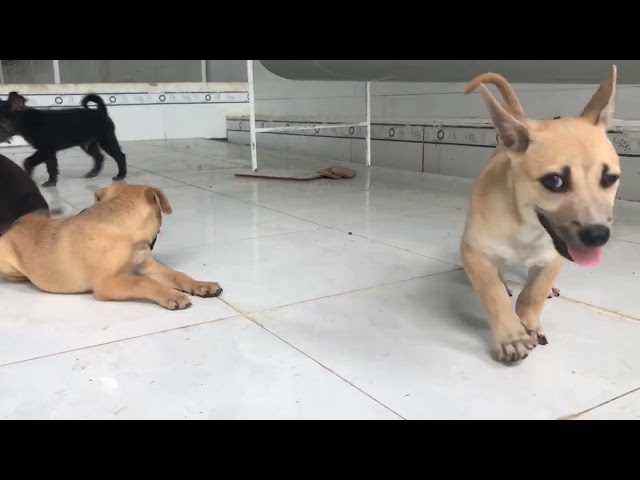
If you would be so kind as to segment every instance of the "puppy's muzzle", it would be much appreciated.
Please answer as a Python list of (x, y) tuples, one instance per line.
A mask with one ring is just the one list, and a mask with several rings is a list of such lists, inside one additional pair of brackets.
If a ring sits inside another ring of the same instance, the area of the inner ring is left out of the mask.
[(557, 252), (565, 258), (582, 266), (595, 266), (599, 263), (601, 256), (601, 247), (605, 245), (609, 240), (611, 236), (611, 229), (607, 225), (597, 224), (582, 226), (577, 230), (570, 228), (566, 225), (557, 225), (545, 215), (538, 211), (537, 215), (541, 224), (550, 236)]
[(592, 225), (581, 228), (578, 232), (578, 237), (584, 246), (588, 248), (594, 248), (603, 246), (608, 242), (611, 233), (609, 227), (605, 225)]

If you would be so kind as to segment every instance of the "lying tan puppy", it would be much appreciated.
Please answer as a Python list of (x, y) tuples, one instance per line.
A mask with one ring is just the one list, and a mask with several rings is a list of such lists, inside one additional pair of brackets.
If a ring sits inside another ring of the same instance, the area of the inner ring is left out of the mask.
[[(464, 91), (468, 94), (480, 86), (483, 99), (499, 135), (499, 144), (493, 156), (475, 183), (461, 244), (462, 261), (474, 289), (488, 312), (496, 351), (499, 359), (507, 363), (517, 362), (525, 358), (536, 345), (548, 343), (540, 321), (543, 306), (566, 259), (583, 266), (595, 266), (600, 260), (602, 247), (610, 239), (614, 204), (621, 170), (618, 156), (605, 131), (612, 119), (617, 70), (614, 65), (579, 117), (543, 121), (526, 118), (518, 99), (507, 81), (499, 75), (490, 73), (475, 77)], [(502, 270), (508, 265), (529, 267), (528, 279), (513, 308), (504, 284)], [(484, 82), (496, 84), (507, 104), (502, 106), (485, 86)]]
[(0, 275), (13, 281), (30, 281), (43, 291), (55, 293), (75, 293), (92, 292), (97, 300), (150, 300), (170, 310), (184, 309), (191, 306), (190, 298), (182, 292), (203, 297), (216, 297), (223, 291), (218, 283), (197, 281), (154, 260), (151, 252), (162, 223), (162, 215), (171, 213), (171, 207), (162, 190), (148, 186), (124, 184), (115, 184), (95, 191), (95, 205), (74, 216), (57, 219), (39, 213), (25, 214), (0, 240)]

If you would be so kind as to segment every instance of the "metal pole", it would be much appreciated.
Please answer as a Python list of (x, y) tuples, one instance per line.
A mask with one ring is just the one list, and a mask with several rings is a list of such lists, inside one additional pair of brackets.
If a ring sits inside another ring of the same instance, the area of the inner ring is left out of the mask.
[(367, 81), (366, 84), (366, 106), (367, 122), (366, 129), (367, 127), (366, 144), (366, 166), (369, 167), (371, 166), (371, 99), (370, 86), (371, 82)]
[(60, 71), (59, 60), (52, 60), (53, 63), (54, 81), (55, 84), (59, 84), (61, 83), (60, 76)]
[(201, 60), (201, 74), (202, 82), (205, 83), (207, 82), (207, 67), (206, 60)]
[(253, 60), (247, 60), (247, 69), (249, 89), (250, 125), (250, 143), (251, 151), (252, 169), (254, 172), (258, 170), (257, 157), (256, 131), (254, 87), (253, 66)]

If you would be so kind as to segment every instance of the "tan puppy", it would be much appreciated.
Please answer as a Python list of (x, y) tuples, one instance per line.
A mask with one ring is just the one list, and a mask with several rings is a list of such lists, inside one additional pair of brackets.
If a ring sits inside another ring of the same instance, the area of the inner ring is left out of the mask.
[[(475, 183), (461, 244), (462, 262), (473, 286), (489, 315), (494, 345), (499, 360), (509, 363), (523, 360), (536, 345), (548, 343), (540, 321), (544, 304), (565, 261), (569, 260), (583, 266), (594, 266), (600, 261), (601, 248), (610, 239), (613, 216), (613, 209), (621, 170), (618, 156), (605, 131), (612, 119), (616, 81), (616, 69), (614, 65), (579, 117), (550, 120), (534, 120), (526, 118), (516, 96), (507, 81), (498, 74), (484, 74), (471, 81), (464, 93), (469, 93), (480, 86), (482, 97), (499, 136), (499, 144), (493, 156)], [(502, 271), (508, 265), (529, 267), (528, 280), (517, 300), (515, 312), (505, 288)], [(506, 101), (506, 106), (500, 105), (483, 82), (493, 83), (498, 87)]]
[(43, 291), (55, 293), (75, 293), (92, 292), (97, 300), (150, 300), (170, 310), (183, 309), (192, 306), (189, 297), (182, 292), (203, 297), (216, 297), (223, 291), (218, 283), (197, 281), (154, 260), (151, 252), (162, 223), (162, 215), (171, 213), (171, 207), (163, 191), (150, 186), (123, 184), (115, 184), (95, 191), (95, 204), (77, 215), (59, 219), (52, 219), (40, 213), (25, 214), (0, 240), (0, 275), (13, 281), (30, 281)]

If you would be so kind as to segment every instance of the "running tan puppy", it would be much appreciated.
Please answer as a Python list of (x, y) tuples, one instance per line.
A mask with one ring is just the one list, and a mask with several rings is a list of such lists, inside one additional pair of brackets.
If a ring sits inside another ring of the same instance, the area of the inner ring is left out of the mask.
[(153, 259), (151, 250), (161, 226), (163, 214), (171, 213), (171, 207), (164, 193), (157, 188), (141, 185), (115, 184), (95, 191), (95, 204), (77, 215), (59, 219), (52, 219), (45, 215), (34, 213), (22, 217), (0, 240), (0, 275), (13, 281), (30, 281), (43, 291), (55, 293), (77, 293), (92, 292), (97, 300), (150, 300), (170, 310), (184, 309), (192, 305), (189, 298), (184, 292), (203, 297), (214, 297), (220, 295), (222, 289), (218, 283), (196, 281), (183, 273), (175, 271)]
[[(461, 254), (464, 267), (476, 292), (489, 315), (494, 345), (499, 360), (509, 364), (523, 360), (536, 345), (548, 343), (540, 321), (543, 306), (565, 261), (569, 260), (583, 266), (595, 266), (600, 260), (602, 247), (610, 239), (614, 204), (621, 170), (618, 156), (606, 133), (613, 111), (616, 82), (616, 69), (614, 65), (579, 117), (550, 120), (534, 120), (526, 118), (520, 104), (509, 83), (500, 75), (488, 73), (473, 79), (465, 90), (465, 95), (480, 87), (483, 100), (498, 133), (500, 142), (493, 156), (475, 183), (461, 244)], [(517, 300), (514, 312), (501, 272), (508, 265), (528, 267), (528, 280)], [(507, 103), (502, 106), (482, 83), (494, 83)]]

